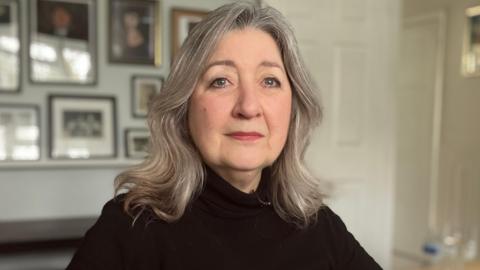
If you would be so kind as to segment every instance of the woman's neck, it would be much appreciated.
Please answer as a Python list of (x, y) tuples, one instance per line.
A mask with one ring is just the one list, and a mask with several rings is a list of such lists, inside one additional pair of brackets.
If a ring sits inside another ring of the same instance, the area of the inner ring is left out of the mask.
[(227, 169), (215, 167), (211, 167), (211, 169), (226, 181), (230, 183), (232, 186), (245, 193), (250, 193), (256, 190), (259, 184), (261, 178), (262, 170), (256, 170), (246, 171)]

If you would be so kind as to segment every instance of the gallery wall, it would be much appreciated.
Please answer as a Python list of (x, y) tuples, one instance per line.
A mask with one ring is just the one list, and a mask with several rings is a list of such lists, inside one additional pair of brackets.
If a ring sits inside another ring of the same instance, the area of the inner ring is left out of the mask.
[[(124, 128), (145, 128), (144, 119), (131, 117), (131, 79), (132, 75), (161, 76), (166, 77), (169, 71), (171, 26), (170, 17), (172, 8), (179, 8), (208, 11), (230, 1), (224, 0), (205, 0), (199, 1), (177, 0), (161, 0), (159, 10), (161, 22), (161, 50), (162, 66), (156, 67), (127, 64), (109, 63), (107, 53), (108, 31), (108, 1), (96, 1), (97, 13), (97, 52), (98, 76), (96, 84), (83, 86), (74, 85), (32, 84), (28, 77), (27, 41), (28, 37), (28, 0), (20, 0), (21, 10), (21, 40), (22, 44), (21, 59), (22, 66), (21, 89), (20, 93), (0, 94), (0, 103), (25, 103), (38, 105), (40, 109), (40, 144), (41, 160), (34, 162), (18, 162), (0, 163), (0, 221), (26, 220), (94, 216), (98, 215), (104, 203), (113, 196), (113, 180), (117, 174), (126, 168), (138, 162), (125, 157), (124, 136)], [(48, 158), (47, 147), (49, 138), (48, 125), (48, 97), (52, 94), (72, 95), (111, 96), (116, 97), (116, 114), (117, 126), (116, 131), (118, 157), (113, 159), (55, 161)]]

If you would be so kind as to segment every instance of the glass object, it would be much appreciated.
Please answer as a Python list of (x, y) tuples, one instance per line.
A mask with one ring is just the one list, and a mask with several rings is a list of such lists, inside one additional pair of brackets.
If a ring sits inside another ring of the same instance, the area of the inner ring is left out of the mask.
[(454, 177), (445, 186), (445, 193), (443, 197), (443, 206), (441, 210), (443, 214), (443, 218), (436, 227), (431, 228), (431, 231), (423, 248), (424, 252), (431, 257), (431, 264), (437, 265), (436, 269), (451, 270), (459, 270), (464, 269), (465, 263), (472, 261), (478, 256), (478, 227), (480, 223), (480, 213), (477, 208), (480, 202), (480, 170), (476, 169), (474, 165), (466, 162), (457, 167)]

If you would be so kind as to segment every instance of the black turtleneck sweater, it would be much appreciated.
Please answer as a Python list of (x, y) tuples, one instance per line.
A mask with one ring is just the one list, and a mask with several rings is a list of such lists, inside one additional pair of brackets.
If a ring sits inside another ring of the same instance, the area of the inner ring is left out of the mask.
[(80, 247), (66, 270), (131, 270), (191, 270), (195, 269), (262, 270), (273, 269), (277, 270), (346, 269), (381, 269), (347, 230), (340, 218), (327, 207), (319, 209), (317, 222), (306, 229), (299, 229), (281, 219), (270, 205), (266, 187), (268, 180), (263, 177), (256, 193), (247, 194), (238, 190), (209, 169), (206, 184), (202, 193), (191, 205), (179, 221), (172, 223), (167, 223), (154, 217), (153, 211), (144, 211), (135, 222), (123, 210), (123, 195), (118, 196), (105, 205), (97, 222), (86, 234)]

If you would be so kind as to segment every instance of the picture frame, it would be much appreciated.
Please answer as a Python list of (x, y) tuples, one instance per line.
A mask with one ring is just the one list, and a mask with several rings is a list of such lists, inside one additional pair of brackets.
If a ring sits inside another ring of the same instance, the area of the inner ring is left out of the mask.
[(112, 96), (89, 96), (55, 95), (49, 95), (48, 101), (49, 105), (49, 157), (52, 159), (107, 159), (117, 157), (116, 114), (116, 99)]
[(138, 75), (134, 75), (131, 79), (132, 105), (132, 116), (136, 118), (144, 118), (147, 116), (149, 104), (154, 96), (160, 93), (164, 81), (163, 77), (159, 76)]
[(125, 128), (125, 154), (127, 158), (136, 159), (141, 159), (145, 158), (148, 154), (147, 152), (150, 136), (148, 129), (144, 128)]
[(114, 63), (137, 64), (155, 66), (159, 66), (162, 64), (161, 55), (161, 24), (159, 8), (159, 2), (155, 0), (109, 0), (109, 37), (108, 48), (109, 62)]
[(178, 8), (173, 8), (171, 12), (171, 58), (172, 63), (181, 46), (191, 30), (192, 30), (197, 23), (207, 16), (208, 11), (201, 10), (197, 10)]
[(39, 107), (40, 106), (28, 104), (15, 104), (11, 103), (7, 104), (0, 103), (0, 163), (6, 162), (27, 161), (36, 161), (40, 160), (40, 130)]
[(465, 12), (466, 18), (464, 40), (463, 50), (462, 65), (462, 73), (465, 77), (469, 77), (480, 76), (480, 5), (468, 8)]
[(29, 5), (29, 21), (28, 47), (29, 79), (32, 84), (86, 85), (95, 85), (97, 81), (97, 45), (96, 30), (97, 24), (96, 17), (96, 0), (30, 0)]
[(0, 0), (0, 40), (4, 41), (0, 43), (0, 93), (19, 93), (21, 88), (22, 63), (21, 58), (22, 45), (21, 38), (21, 27), (20, 12), (21, 8), (19, 0)]

